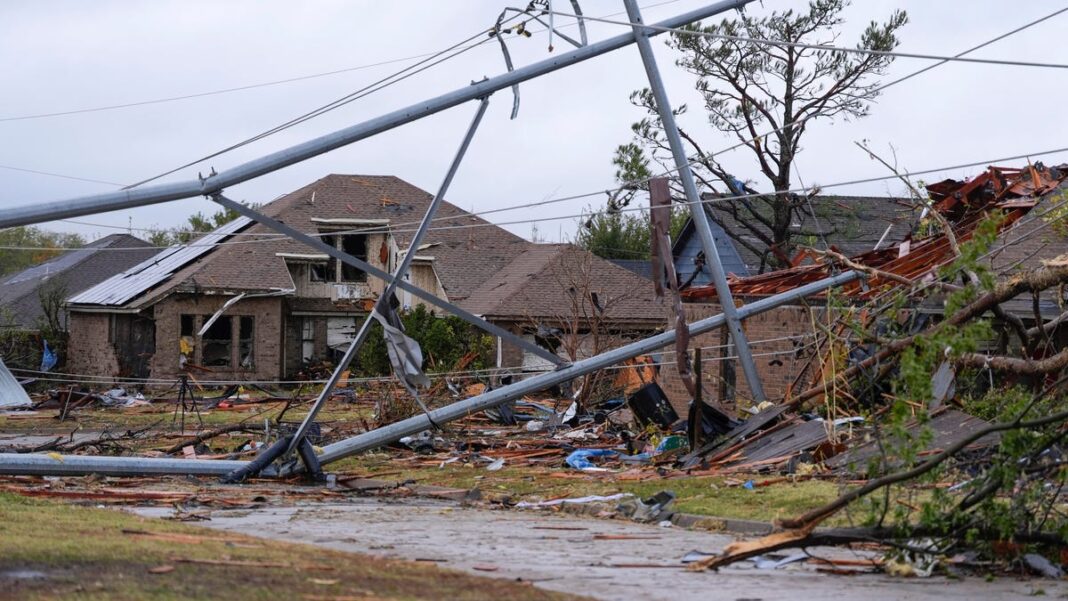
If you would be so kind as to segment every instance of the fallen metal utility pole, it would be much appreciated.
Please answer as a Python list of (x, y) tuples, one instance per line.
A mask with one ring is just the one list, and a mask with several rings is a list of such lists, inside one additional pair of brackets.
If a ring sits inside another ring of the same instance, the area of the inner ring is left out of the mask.
[[(15, 207), (0, 212), (0, 227), (25, 225), (202, 196), (208, 196), (221, 190), (431, 115), (472, 100), (488, 97), (494, 92), (622, 48), (636, 42), (637, 34), (628, 32), (532, 64), (504, 74), (472, 83), (468, 86), (259, 158), (201, 179), (148, 186), (57, 201)], [(741, 8), (754, 0), (723, 0), (655, 23), (660, 28), (677, 28), (729, 10)]]
[[(477, 98), (483, 102), (474, 124), (480, 119), (488, 96), (496, 91), (638, 42), (652, 86), (657, 89), (657, 104), (675, 135), (672, 146), (685, 183), (693, 215), (713, 271), (725, 314), (689, 325), (693, 335), (727, 324), (740, 352), (753, 395), (764, 398), (739, 322), (743, 317), (858, 277), (857, 273), (843, 274), (735, 310), (704, 213), (700, 209), (695, 186), (670, 117), (670, 107), (653, 59), (648, 37), (657, 33), (638, 26), (634, 30), (469, 86), (274, 153), (196, 181), (151, 186), (11, 209), (0, 213), (0, 227), (23, 225), (206, 195), (218, 203), (386, 282), (388, 291), (399, 287), (432, 304), (438, 306), (507, 341), (512, 342), (559, 365), (562, 360), (508, 332), (460, 309), (449, 302), (403, 280), (403, 268), (396, 277), (319, 240), (223, 196), (223, 189)], [(524, 394), (578, 377), (669, 344), (676, 335), (671, 331), (538, 376), (326, 447), (321, 464), (396, 440), (402, 436), (519, 398)], [(45, 467), (53, 459), (36, 455), (30, 472), (4, 471), (21, 469), (27, 464), (26, 455), (0, 456), (0, 473), (228, 473), (248, 463), (169, 459), (81, 457), (50, 472)], [(657, 23), (658, 28), (676, 28), (747, 4), (753, 0), (725, 0)], [(433, 203), (419, 230), (424, 233), (437, 204)], [(341, 369), (335, 372), (319, 400), (326, 398)], [(405, 270), (418, 246), (415, 242), (402, 264)], [(628, 10), (636, 21), (640, 19), (635, 4), (628, 0)], [(457, 165), (473, 131), (473, 126), (453, 164)], [(300, 428), (305, 432), (314, 414)], [(444, 186), (449, 184), (454, 168), (447, 177)]]
[[(397, 283), (405, 278), (412, 262), (449, 187), (488, 107), (489, 102), (488, 98), (483, 98), (443, 181), (431, 202), (400, 263), (395, 269), (392, 281), (387, 284), (377, 303), (375, 310), (381, 313), (385, 308), (384, 304), (390, 302), (397, 287)], [(375, 320), (371, 316), (367, 316), (342, 358), (319, 394), (314, 404), (296, 432), (286, 452), (291, 453), (296, 449), (308, 431), (325, 402), (330, 397), (342, 374), (348, 367), (366, 339)]]
[[(327, 445), (318, 457), (321, 464), (325, 464), (397, 441), (404, 436), (414, 434), (431, 427), (431, 422), (442, 424), (482, 411), (493, 408), (526, 395), (613, 365), (628, 359), (657, 350), (673, 343), (676, 333), (671, 330), (574, 363), (562, 369), (537, 375), (516, 383), (431, 411), (429, 415), (421, 414), (348, 439)], [(224, 475), (244, 466), (247, 462), (123, 457), (37, 455), (8, 453), (0, 455), (0, 474), (68, 475), (97, 473), (104, 474), (199, 474)], [(850, 271), (744, 305), (738, 309), (739, 318), (743, 318), (762, 313), (782, 305), (865, 277), (860, 272)], [(688, 326), (691, 337), (714, 330), (726, 324), (725, 315), (718, 315), (696, 321)]]
[(700, 237), (718, 299), (727, 321), (727, 325), (752, 396), (758, 402), (766, 400), (761, 381), (729, 287), (719, 253), (693, 175), (660, 73), (649, 37), (653, 31), (640, 25), (643, 21), (636, 0), (623, 0), (630, 21), (635, 24), (633, 28), (636, 41), (663, 126), (689, 206), (692, 220)]
[[(613, 365), (631, 358), (654, 351), (672, 343), (676, 335), (674, 329), (580, 361), (555, 371), (546, 373), (431, 411), (429, 415), (419, 415), (325, 446), (319, 460), (325, 464), (393, 442), (404, 436), (415, 434), (431, 427), (431, 422), (441, 424), (500, 405), (523, 396)], [(861, 278), (860, 272), (851, 271), (805, 285), (783, 293), (747, 304), (738, 309), (738, 317), (743, 318), (764, 312), (784, 304)], [(690, 335), (694, 336), (719, 328), (727, 321), (724, 313), (688, 324)]]

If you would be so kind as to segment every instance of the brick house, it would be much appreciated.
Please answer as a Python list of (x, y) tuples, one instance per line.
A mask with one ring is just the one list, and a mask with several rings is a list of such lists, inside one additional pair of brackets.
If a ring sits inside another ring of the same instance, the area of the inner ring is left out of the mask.
[[(175, 247), (70, 299), (71, 371), (83, 374), (173, 378), (186, 360), (211, 370), (213, 379), (274, 380), (290, 378), (305, 365), (334, 357), (344, 348), (383, 290), (383, 282), (242, 217), (183, 247)], [(547, 316), (536, 310), (506, 315), (482, 302), (484, 295), (503, 284), (516, 293), (514, 299), (550, 298), (558, 292), (547, 277), (524, 277), (521, 257), (543, 256), (542, 248), (445, 202), (412, 264), (409, 281), (434, 294), (523, 334)], [(393, 270), (433, 196), (393, 176), (329, 175), (264, 206), (262, 212), (387, 271)], [(615, 303), (627, 308), (616, 331), (640, 323), (653, 328), (651, 290), (648, 281), (594, 257), (589, 285), (609, 299), (615, 290), (635, 291), (640, 280), (650, 290), (644, 305)], [(502, 366), (518, 354), (498, 343)], [(420, 302), (402, 290), (397, 297), (405, 307)], [(567, 253), (560, 245), (550, 245), (557, 259)]]

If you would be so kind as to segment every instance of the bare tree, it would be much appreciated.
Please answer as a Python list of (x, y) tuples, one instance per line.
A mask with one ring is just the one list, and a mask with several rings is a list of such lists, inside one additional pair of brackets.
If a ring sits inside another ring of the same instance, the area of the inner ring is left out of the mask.
[[(883, 54), (856, 54), (802, 46), (837, 44), (848, 0), (811, 0), (807, 11), (776, 11), (762, 18), (747, 15), (672, 35), (667, 44), (682, 54), (677, 64), (697, 77), (696, 88), (702, 97), (709, 125), (748, 149), (774, 194), (716, 204), (716, 208), (730, 215), (743, 229), (724, 227), (733, 240), (762, 258), (762, 265), (782, 266), (794, 236), (811, 236), (815, 234), (791, 228), (796, 212), (805, 210), (806, 196), (787, 192), (793, 188), (794, 160), (802, 148), (801, 140), (810, 125), (818, 120), (854, 119), (866, 116), (877, 93), (877, 76), (883, 74), (893, 58)], [(644, 156), (666, 168), (673, 162), (651, 92), (647, 88), (632, 93), (631, 102), (647, 111), (647, 116), (632, 126), (635, 142), (618, 147), (615, 159), (621, 181), (641, 180)], [(698, 183), (710, 192), (733, 196), (758, 193), (752, 181), (744, 181), (729, 172), (706, 147), (701, 135), (684, 129), (680, 133), (688, 146)], [(878, 52), (890, 51), (899, 44), (895, 33), (908, 22), (905, 11), (894, 11), (885, 23), (870, 22), (855, 47)], [(723, 215), (709, 210), (711, 218), (724, 226)], [(673, 183), (677, 196), (682, 196), (678, 182)], [(686, 112), (685, 104), (675, 110), (678, 115)]]
[[(559, 344), (555, 352), (561, 352), (571, 361), (598, 354), (621, 345), (624, 335), (609, 326), (622, 303), (634, 295), (630, 292), (612, 295), (599, 288), (594, 272), (596, 268), (594, 253), (571, 247), (550, 267), (556, 290), (564, 291), (564, 302), (554, 303), (556, 308), (553, 314), (539, 318), (528, 315), (527, 320), (538, 333), (540, 337), (549, 338)], [(579, 403), (584, 404), (596, 393), (604, 380), (604, 373), (594, 372), (583, 377)]]

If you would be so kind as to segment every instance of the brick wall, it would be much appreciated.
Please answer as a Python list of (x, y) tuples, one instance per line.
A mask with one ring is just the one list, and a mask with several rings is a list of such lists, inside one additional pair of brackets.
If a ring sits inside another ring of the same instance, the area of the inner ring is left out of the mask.
[[(804, 389), (810, 384), (812, 368), (806, 369), (815, 351), (813, 344), (813, 318), (823, 324), (825, 310), (818, 307), (784, 306), (747, 318), (743, 323), (768, 400), (781, 400), (792, 385), (794, 390)], [(751, 406), (752, 396), (738, 360), (723, 358), (737, 356), (732, 346), (725, 346), (729, 341), (725, 327), (691, 338), (690, 348), (702, 347), (704, 399), (731, 411)], [(685, 415), (690, 399), (674, 364), (661, 366), (659, 381), (679, 415)], [(721, 313), (719, 304), (695, 304), (684, 304), (687, 321), (691, 322)], [(663, 361), (674, 361), (673, 347), (664, 348)], [(730, 394), (731, 370), (735, 384), (734, 399)]]
[[(251, 316), (255, 317), (253, 344), (254, 365), (252, 369), (242, 368), (234, 362), (230, 367), (213, 367), (210, 376), (197, 376), (213, 379), (250, 379), (273, 380), (281, 376), (283, 369), (283, 341), (282, 298), (254, 298), (240, 301), (227, 310), (224, 315), (233, 317), (235, 333), (241, 316)], [(184, 314), (195, 315), (206, 319), (233, 297), (208, 295), (183, 295), (170, 297), (154, 305), (156, 332), (156, 350), (151, 363), (152, 378), (165, 378), (176, 377), (179, 372), (180, 315)], [(196, 323), (198, 329), (202, 321), (198, 319)]]
[(109, 340), (110, 314), (72, 312), (69, 316), (68, 326), (69, 334), (66, 368), (67, 373), (115, 377), (119, 371), (119, 365), (116, 353)]

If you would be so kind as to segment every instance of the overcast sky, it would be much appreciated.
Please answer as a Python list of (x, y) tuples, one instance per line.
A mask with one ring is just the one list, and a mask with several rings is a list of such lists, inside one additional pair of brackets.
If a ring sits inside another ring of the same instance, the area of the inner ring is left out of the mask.
[[(390, 74), (413, 60), (269, 87), (122, 109), (25, 120), (10, 118), (186, 95), (360, 66), (438, 51), (491, 25), (507, 2), (212, 1), (6, 0), (0, 4), (0, 82), (0, 165), (126, 184), (163, 172), (267, 129)], [(1068, 147), (1062, 116), (1068, 73), (1063, 70), (949, 63), (886, 91), (866, 119), (812, 125), (797, 165), (805, 184), (828, 184), (887, 173), (851, 144), (865, 138), (877, 149), (895, 145), (901, 167), (919, 170)], [(628, 103), (628, 93), (646, 84), (637, 49), (632, 46), (521, 85), (520, 116), (510, 122), (511, 92), (498, 92), (447, 198), (464, 209), (479, 211), (613, 187), (612, 149), (630, 139), (629, 125), (642, 115)], [(263, 203), (331, 173), (396, 175), (432, 193), (437, 187), (476, 106), (470, 103), (227, 190), (232, 198)], [(866, 22), (884, 19), (895, 8), (907, 9), (911, 21), (901, 33), (900, 51), (952, 55), (1063, 6), (1063, 2), (916, 1), (863, 0), (850, 7), (839, 45), (853, 45)], [(217, 171), (505, 71), (497, 44), (486, 45), (324, 116), (161, 180), (182, 181), (214, 166)], [(115, 185), (84, 182), (0, 168), (0, 209), (117, 189)], [(977, 57), (1068, 63), (1062, 39), (1067, 13), (973, 54)], [(654, 43), (673, 103), (693, 106), (683, 125), (715, 150), (734, 143), (703, 124), (691, 77), (674, 65), (674, 56), (659, 37)], [(179, 226), (190, 213), (215, 207), (201, 198), (82, 218), (78, 221), (135, 228)], [(498, 222), (576, 214), (598, 198), (492, 215)], [(517, 66), (549, 57), (546, 34), (509, 41)], [(723, 160), (738, 176), (762, 184), (751, 156), (736, 150)], [(703, 5), (700, 0), (679, 0), (644, 10), (648, 23)], [(540, 236), (553, 241), (574, 231), (574, 219), (539, 222)], [(585, 13), (600, 17), (623, 10), (620, 0), (582, 0)], [(880, 183), (826, 191), (879, 195), (900, 192), (899, 187)], [(798, 0), (764, 0), (747, 9), (756, 14), (806, 5)], [(98, 236), (116, 230), (57, 221), (46, 227)], [(885, 80), (924, 67), (926, 61), (897, 59)], [(589, 24), (592, 41), (623, 32), (619, 25)], [(976, 168), (923, 176), (927, 180), (969, 176)], [(505, 226), (521, 236), (531, 237), (530, 223)], [(1068, 154), (1041, 157), (1047, 164), (1068, 161)], [(557, 1), (557, 10), (570, 10), (569, 2)], [(568, 48), (557, 40), (556, 54)]]

